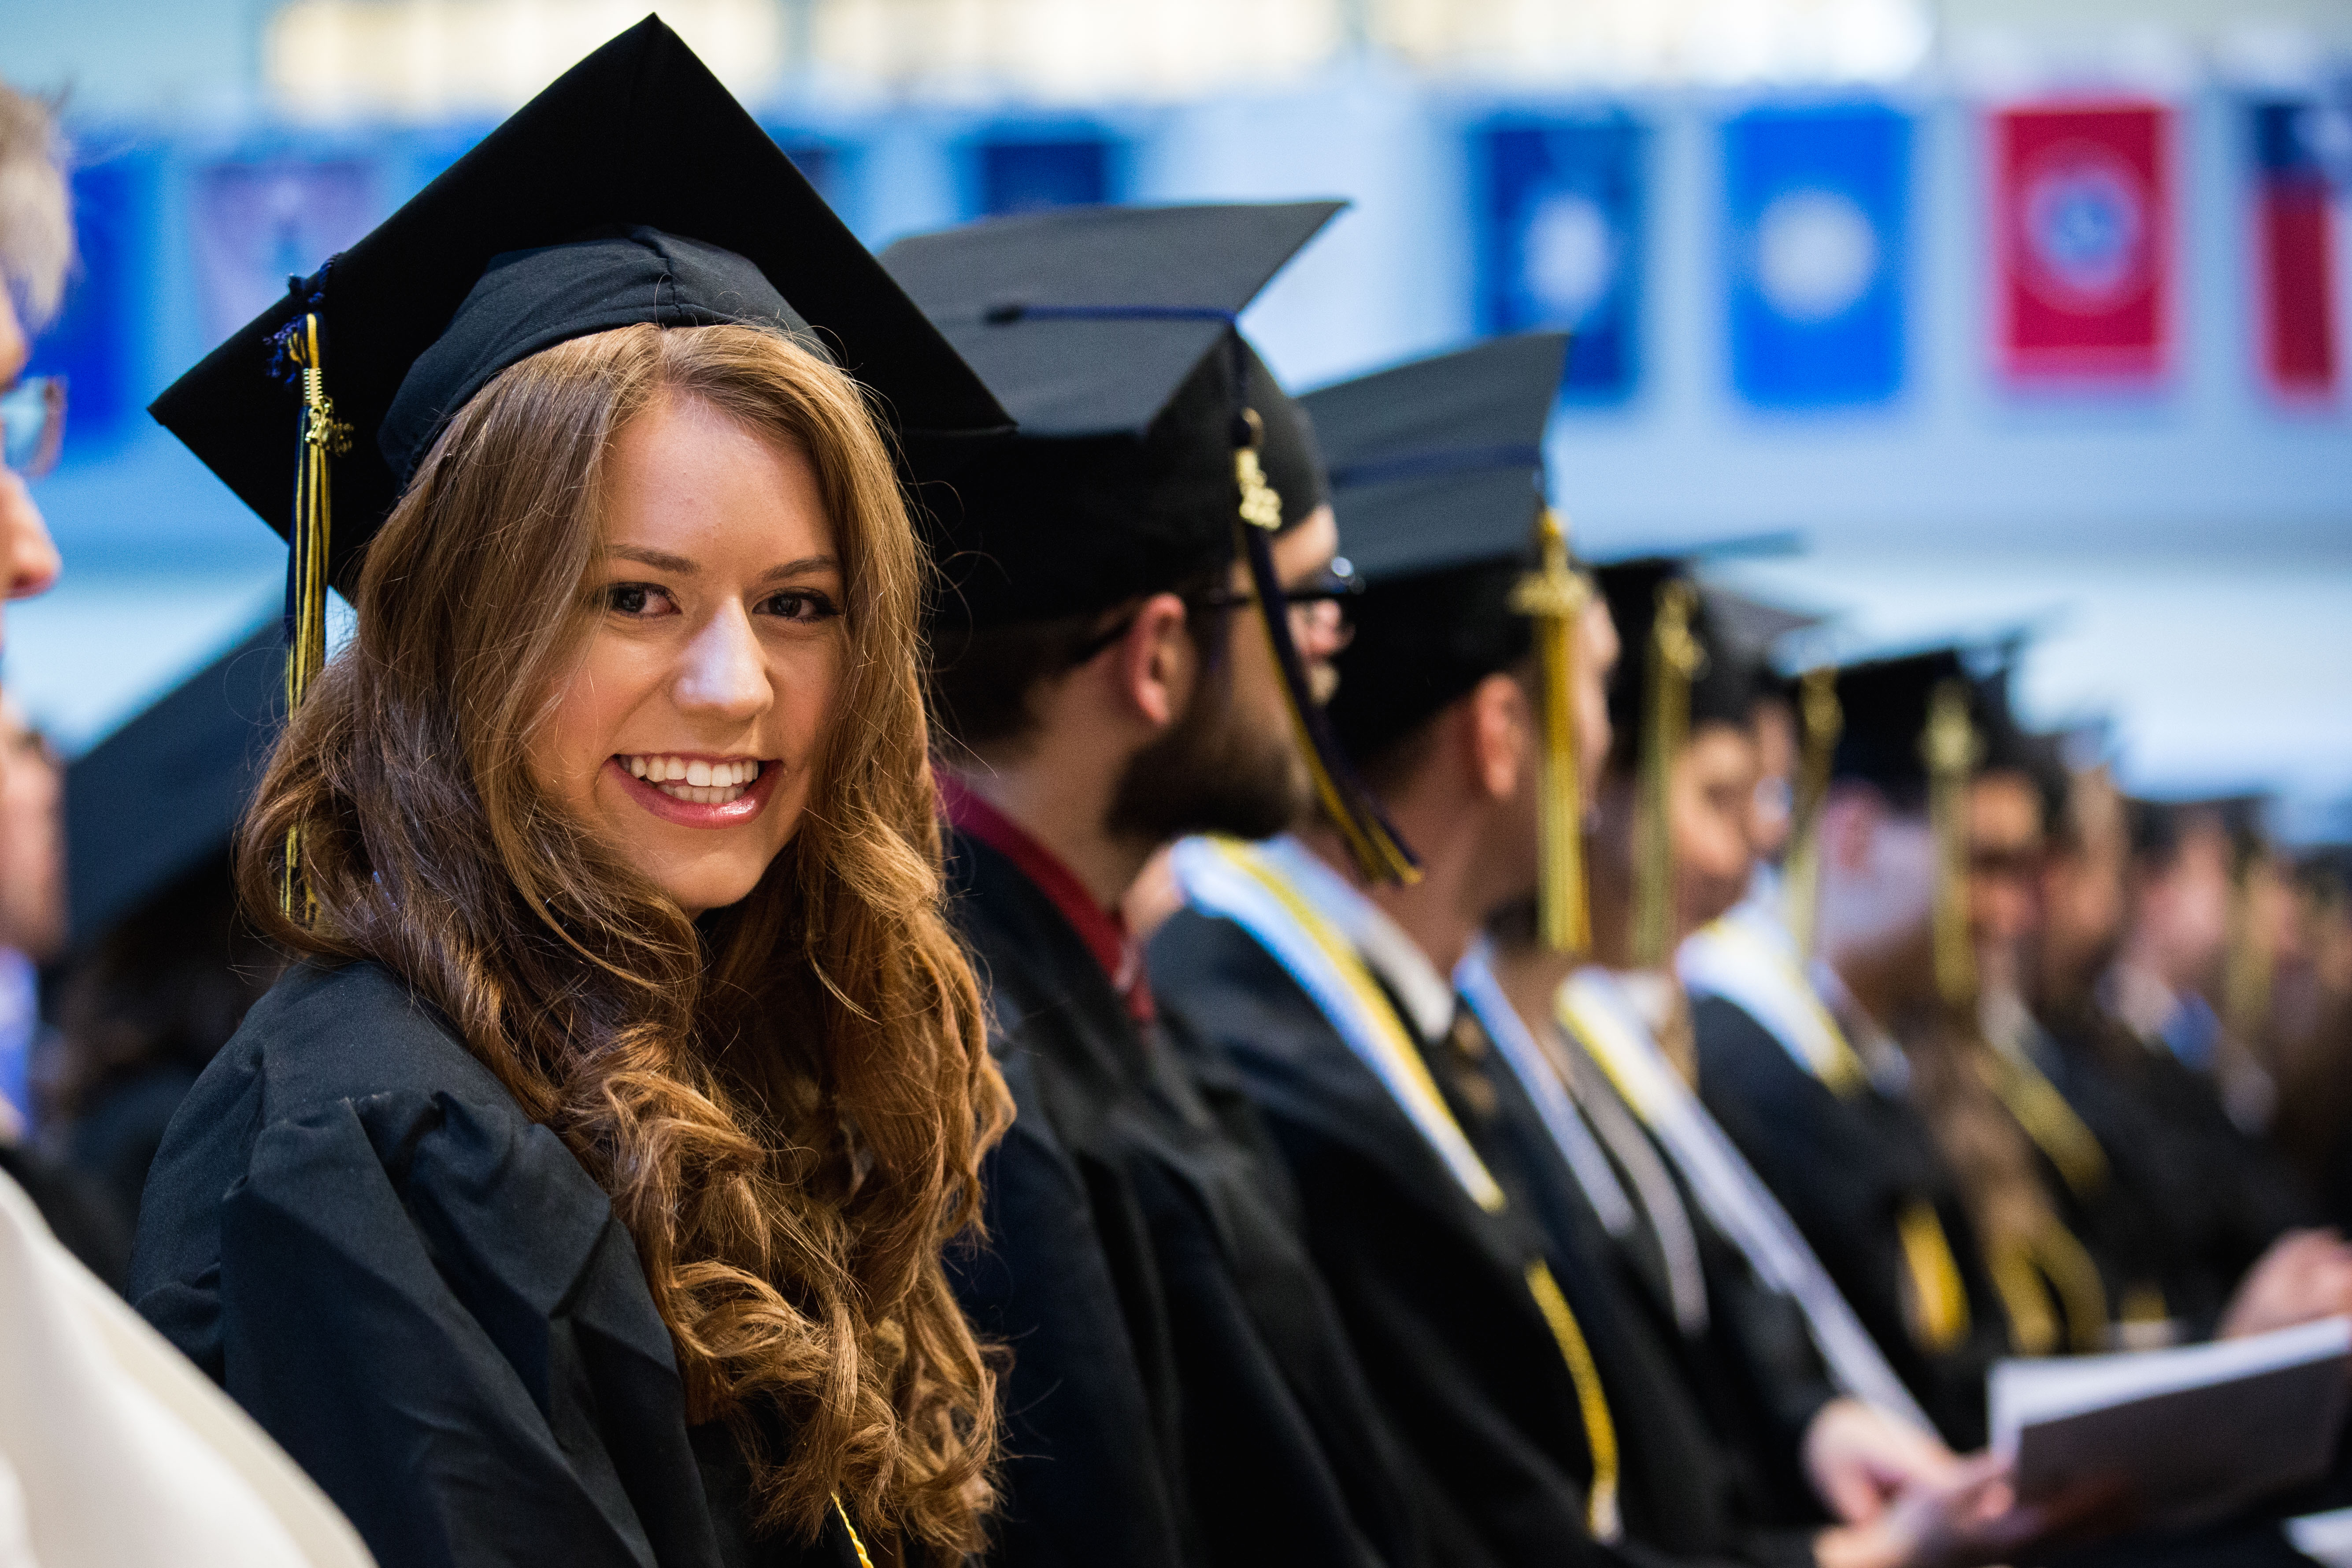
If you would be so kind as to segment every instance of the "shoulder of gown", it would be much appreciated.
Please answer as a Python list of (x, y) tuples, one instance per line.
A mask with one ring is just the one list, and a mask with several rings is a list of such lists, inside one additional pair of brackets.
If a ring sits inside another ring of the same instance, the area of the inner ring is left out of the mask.
[(552, 1131), (534, 1122), (438, 1015), (381, 966), (356, 963), (335, 970), (299, 966), (263, 998), (192, 1089), (165, 1132), (143, 1198), (131, 1294), (141, 1313), (225, 1387), (328, 1490), (384, 1563), (722, 1564), (744, 1560), (738, 1520), (718, 1521), (688, 1428), (673, 1349), (629, 1237), (604, 1192)]

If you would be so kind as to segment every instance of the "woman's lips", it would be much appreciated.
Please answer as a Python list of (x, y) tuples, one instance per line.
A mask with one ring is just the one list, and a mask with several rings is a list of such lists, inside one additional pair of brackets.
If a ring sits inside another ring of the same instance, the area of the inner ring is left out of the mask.
[(758, 775), (737, 798), (721, 804), (703, 804), (679, 800), (652, 784), (635, 777), (617, 756), (607, 760), (605, 767), (630, 797), (651, 814), (674, 825), (699, 828), (724, 828), (741, 825), (757, 817), (764, 808), (782, 772), (780, 762), (764, 762)]

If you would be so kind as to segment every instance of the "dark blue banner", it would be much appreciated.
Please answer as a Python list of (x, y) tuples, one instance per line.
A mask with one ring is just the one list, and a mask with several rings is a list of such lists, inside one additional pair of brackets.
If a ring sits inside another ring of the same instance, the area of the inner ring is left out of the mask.
[(147, 327), (145, 316), (152, 237), (149, 231), (152, 169), (147, 162), (120, 156), (75, 170), (71, 184), (78, 260), (59, 316), (35, 340), (27, 374), (65, 376), (68, 400), (64, 454), (68, 461), (115, 438), (143, 400), (138, 350)]
[(1890, 399), (1903, 383), (1912, 124), (1908, 117), (1880, 104), (1752, 110), (1726, 123), (1723, 137), (1733, 382), (1743, 399), (1763, 408), (1810, 408), (1864, 405)]
[(1054, 207), (1097, 205), (1116, 200), (1116, 144), (1108, 137), (1080, 134), (1047, 138), (1013, 137), (985, 139), (975, 147), (975, 178), (978, 212), (984, 216), (1000, 216)]
[(1563, 380), (1563, 395), (1573, 402), (1609, 403), (1626, 398), (1636, 385), (1643, 226), (1643, 177), (1645, 130), (1629, 117), (1612, 114), (1588, 119), (1498, 121), (1474, 133), (1473, 154), (1478, 195), (1478, 288), (1480, 325), (1490, 333), (1546, 328), (1572, 333)]

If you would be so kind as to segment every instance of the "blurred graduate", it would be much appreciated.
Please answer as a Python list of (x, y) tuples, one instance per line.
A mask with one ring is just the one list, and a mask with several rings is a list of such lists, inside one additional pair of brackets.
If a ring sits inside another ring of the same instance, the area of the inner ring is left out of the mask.
[[(1992, 1561), (2041, 1526), (2032, 1514), (1999, 1514), (1994, 1472), (1959, 1465), (1925, 1431), (1835, 1396), (1791, 1301), (1758, 1285), (1722, 1236), (1696, 1239), (1693, 1206), (1637, 1128), (1618, 1158), (1475, 956), (1486, 923), (1534, 896), (1547, 938), (1581, 947), (1583, 810), (1610, 747), (1603, 685), (1615, 652), (1608, 609), (1570, 569), (1563, 539), (1539, 507), (1540, 438), (1558, 383), (1564, 340), (1539, 336), (1502, 341), (1313, 395), (1349, 557), (1365, 581), (1329, 714), (1419, 864), (1412, 878), (1378, 882), (1328, 818), (1265, 846), (1203, 837), (1180, 847), (1176, 869), (1188, 902), (1153, 938), (1150, 957), (1170, 1008), (1229, 1051), (1297, 1180), (1311, 1240), (1382, 1400), (1468, 1530), (1448, 1560), (1517, 1563), (1624, 1560), (1868, 1563)], [(1871, 1494), (1867, 1521), (1827, 1525), (1814, 1500), (1790, 1496), (1786, 1453), (1801, 1447), (1827, 1492)]]

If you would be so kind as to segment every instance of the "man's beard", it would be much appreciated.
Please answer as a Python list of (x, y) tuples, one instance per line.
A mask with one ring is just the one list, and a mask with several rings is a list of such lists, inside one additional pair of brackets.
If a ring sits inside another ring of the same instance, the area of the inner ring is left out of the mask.
[(1210, 669), (1178, 724), (1130, 760), (1119, 781), (1107, 821), (1113, 833), (1134, 836), (1157, 845), (1192, 833), (1220, 833), (1250, 839), (1266, 838), (1292, 826), (1308, 804), (1311, 784), (1288, 727), (1273, 735), (1253, 734), (1234, 711), (1229, 667)]

